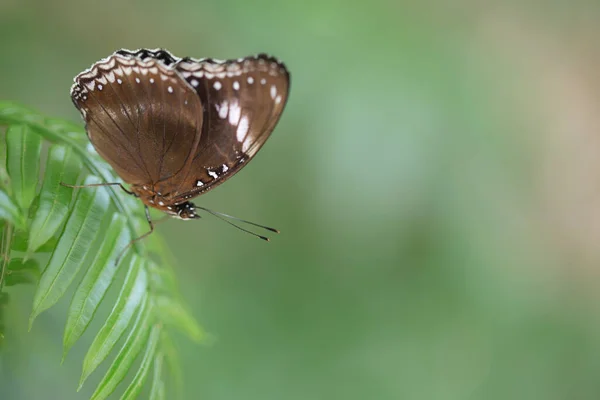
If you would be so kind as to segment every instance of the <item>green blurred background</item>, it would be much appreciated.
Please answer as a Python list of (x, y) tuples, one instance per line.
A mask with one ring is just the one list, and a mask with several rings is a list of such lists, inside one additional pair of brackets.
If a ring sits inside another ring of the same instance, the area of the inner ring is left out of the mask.
[[(600, 46), (600, 3), (592, 1), (485, 2), (469, 1), (242, 1), (38, 1), (0, 0), (0, 99), (19, 101), (54, 116), (81, 121), (68, 96), (73, 76), (118, 48), (165, 47), (178, 56), (234, 58), (258, 52), (270, 52), (285, 61), (292, 73), (292, 94), (280, 124), (258, 157), (233, 180), (197, 200), (198, 204), (282, 229), (269, 245), (207, 216), (195, 224), (172, 220), (158, 227), (178, 259), (176, 274), (196, 317), (217, 339), (211, 346), (197, 346), (179, 336), (185, 372), (186, 399), (600, 399)], [(61, 340), (70, 295), (39, 318), (29, 334), (26, 327), (34, 288), (16, 287), (7, 315), (7, 344), (0, 363), (0, 399), (86, 399), (95, 382), (75, 393), (89, 333), (60, 366)]]

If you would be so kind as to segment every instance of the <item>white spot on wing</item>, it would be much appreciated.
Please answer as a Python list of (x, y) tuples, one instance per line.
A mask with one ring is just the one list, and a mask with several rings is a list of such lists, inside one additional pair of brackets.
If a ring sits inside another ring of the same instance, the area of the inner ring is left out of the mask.
[(237, 103), (232, 103), (230, 107), (229, 118), (229, 123), (232, 125), (237, 125), (240, 119), (241, 110), (239, 104)]
[(168, 86), (168, 91), (169, 93), (173, 93), (173, 89), (172, 86)]
[(217, 104), (219, 116), (221, 119), (225, 119), (227, 117), (228, 113), (228, 103), (229, 102), (225, 101), (221, 104), (220, 108)]
[(242, 151), (245, 153), (249, 149), (251, 142), (250, 138), (248, 138), (248, 139), (244, 141), (242, 147)]
[(222, 167), (222, 173), (225, 173), (229, 169), (226, 164), (223, 164)]
[(238, 81), (234, 81), (233, 85), (233, 89), (235, 90), (239, 90), (240, 86), (240, 85)]
[(250, 76), (247, 78), (248, 85), (249, 84), (253, 84), (254, 80), (254, 78)]
[(262, 78), (260, 82), (263, 86), (264, 85), (266, 84), (266, 79), (264, 78)]
[(98, 84), (97, 86), (99, 91), (100, 89), (100, 92), (103, 88), (102, 84)]
[(218, 177), (218, 174), (216, 172), (212, 171), (210, 171), (209, 169), (208, 174), (215, 179), (219, 178)]
[(192, 86), (197, 87), (199, 85), (199, 81), (195, 79), (192, 79), (191, 82)]
[(214, 89), (218, 91), (219, 90), (220, 90), (222, 86), (221, 82), (217, 81), (215, 81), (213, 85)]
[(150, 78), (149, 80), (152, 85), (155, 81), (154, 78)]
[(117, 82), (118, 84), (122, 84), (122, 80), (119, 78), (118, 77)]
[(249, 128), (249, 124), (248, 117), (245, 115), (240, 119), (239, 124), (236, 133), (236, 137), (238, 141), (238, 142), (242, 142), (245, 138)]
[(138, 83), (139, 85), (140, 81), (140, 80), (137, 76), (135, 79), (136, 83)]
[(281, 95), (278, 95), (275, 99), (275, 103), (277, 104), (281, 103), (282, 98)]
[(200, 187), (204, 185), (203, 182), (202, 182), (199, 180), (197, 180), (196, 185), (198, 187)]
[(270, 94), (272, 99), (275, 99), (277, 92), (276, 86), (274, 85), (272, 85), (270, 89)]

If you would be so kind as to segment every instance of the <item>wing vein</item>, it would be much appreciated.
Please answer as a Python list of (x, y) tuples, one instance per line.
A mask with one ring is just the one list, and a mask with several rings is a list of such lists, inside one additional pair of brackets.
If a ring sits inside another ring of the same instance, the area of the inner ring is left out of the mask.
[[(103, 104), (98, 100), (93, 92), (90, 92), (90, 96), (95, 100), (112, 122), (125, 138), (127, 137), (126, 133), (123, 130), (110, 114)], [(128, 147), (126, 149), (130, 156), (133, 161), (137, 159)], [(98, 123), (95, 124), (100, 127), (104, 132), (106, 137), (110, 138), (110, 136), (106, 130)], [(143, 163), (143, 159), (139, 159), (142, 163), (142, 166), (136, 161), (136, 164), (139, 167), (143, 169)], [(113, 139), (113, 143), (117, 144)]]

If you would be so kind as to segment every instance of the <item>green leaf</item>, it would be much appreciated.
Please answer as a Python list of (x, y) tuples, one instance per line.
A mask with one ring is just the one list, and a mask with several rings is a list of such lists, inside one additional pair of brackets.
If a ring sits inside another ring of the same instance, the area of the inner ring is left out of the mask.
[(122, 380), (148, 340), (148, 334), (152, 325), (152, 303), (146, 298), (140, 309), (136, 320), (129, 335), (112, 364), (92, 395), (91, 400), (97, 400), (106, 399), (115, 389)]
[[(117, 268), (113, 259), (131, 239), (149, 231), (142, 204), (137, 198), (127, 195), (117, 187), (78, 190), (73, 200), (73, 189), (61, 186), (60, 182), (75, 183), (80, 173), (90, 173), (97, 178), (87, 182), (120, 182), (119, 178), (94, 149), (81, 126), (67, 121), (49, 118), (16, 103), (0, 102), (0, 129), (7, 127), (10, 171), (0, 164), (0, 227), (1, 231), (0, 286), (31, 282), (39, 278), (30, 321), (61, 298), (82, 267), (87, 271), (73, 296), (66, 324), (64, 341), (65, 353), (80, 337), (97, 315), (96, 310), (116, 278), (116, 271), (126, 267), (127, 274), (112, 310), (97, 334), (84, 359), (81, 384), (115, 348), (130, 327), (126, 340), (98, 388), (95, 396), (100, 399), (108, 396), (130, 371), (140, 352), (146, 347), (138, 370), (122, 398), (133, 398), (138, 396), (153, 364), (153, 379), (150, 395), (154, 400), (167, 398), (167, 383), (175, 383), (177, 392), (181, 395), (182, 373), (175, 348), (164, 328), (168, 324), (177, 327), (198, 340), (203, 334), (181, 301), (172, 267), (175, 261), (161, 236), (157, 233), (131, 247), (132, 257), (126, 258)], [(51, 142), (42, 179), (39, 178), (39, 160), (44, 158), (40, 137)], [(51, 252), (44, 272), (40, 276), (36, 254)], [(26, 253), (25, 259), (10, 257), (18, 253)], [(107, 193), (118, 211), (113, 214)], [(4, 328), (0, 311), (0, 340)], [(8, 297), (0, 292), (0, 303)]]
[(105, 323), (91, 345), (84, 359), (82, 376), (80, 380), (80, 389), (87, 378), (108, 355), (127, 328), (129, 324), (140, 304), (147, 297), (147, 276), (145, 268), (143, 266), (143, 259), (135, 255), (131, 259), (129, 269), (117, 301)]
[(121, 398), (123, 400), (134, 400), (139, 396), (140, 392), (150, 370), (150, 368), (154, 360), (159, 342), (160, 336), (161, 326), (156, 323), (153, 327), (146, 345), (146, 350), (137, 373)]
[(160, 294), (164, 294), (177, 293), (178, 290), (175, 277), (173, 273), (170, 269), (163, 267), (162, 268), (152, 261), (148, 262), (149, 283), (154, 293)]
[(6, 273), (5, 282), (6, 286), (12, 286), (23, 283), (37, 283), (40, 275), (39, 265), (37, 261), (32, 259), (23, 262), (23, 259), (13, 258), (8, 265)]
[(66, 218), (72, 198), (73, 189), (59, 184), (62, 182), (69, 184), (76, 184), (76, 180), (80, 173), (81, 166), (72, 149), (63, 145), (53, 145), (49, 151), (46, 165), (44, 182), (40, 194), (40, 201), (39, 206), (30, 227), (28, 246), (27, 252), (34, 252), (50, 239), (57, 231)]
[(82, 129), (81, 125), (72, 122), (59, 119), (51, 118), (45, 118), (44, 123), (45, 127), (49, 130), (58, 132), (70, 138), (79, 142), (84, 145), (87, 145), (89, 142), (85, 130)]
[(162, 375), (163, 371), (164, 353), (158, 353), (154, 359), (153, 374), (153, 378), (152, 385), (150, 391), (150, 400), (165, 400), (165, 383)]
[(113, 280), (118, 268), (116, 260), (131, 240), (129, 232), (126, 228), (126, 221), (124, 217), (118, 214), (114, 214), (110, 226), (103, 239), (102, 245), (95, 257), (91, 266), (87, 271), (73, 297), (68, 314), (63, 341), (63, 358), (71, 347), (77, 341), (87, 328), (105, 294)]
[(178, 352), (174, 344), (169, 336), (164, 332), (161, 339), (161, 350), (164, 352), (168, 369), (170, 373), (174, 386), (175, 386), (176, 398), (183, 398), (183, 372), (181, 368), (181, 365)]
[[(29, 232), (25, 230), (20, 230), (15, 233), (13, 240), (12, 249), (15, 251), (23, 252), (27, 252), (29, 240)], [(60, 232), (52, 237), (36, 250), (35, 253), (49, 253), (53, 252), (57, 245), (60, 236)], [(33, 253), (27, 253), (26, 260), (31, 254)]]
[(38, 135), (34, 134), (28, 126), (24, 125), (14, 125), (9, 127), (6, 133), (7, 157), (6, 161), (8, 174), (11, 178), (13, 194), (16, 201), (22, 210), (28, 209), (35, 196), (39, 179), (39, 166), (41, 150), (41, 139)]
[(8, 287), (13, 286), (19, 284), (34, 284), (38, 282), (38, 280), (35, 275), (29, 272), (25, 271), (18, 271), (14, 272), (10, 272), (6, 274), (5, 281), (5, 285)]
[(177, 300), (166, 296), (156, 296), (154, 301), (159, 315), (166, 325), (171, 325), (186, 334), (194, 341), (199, 342), (205, 337), (205, 333), (197, 323), (183, 304)]
[(0, 189), (0, 219), (6, 220), (15, 225), (17, 228), (24, 229), (26, 222), (25, 218), (21, 212), (18, 207), (7, 194), (7, 193)]
[(44, 124), (44, 117), (32, 110), (19, 104), (11, 102), (0, 102), (0, 124), (8, 125), (23, 124), (25, 123), (30, 124)]
[(11, 192), (10, 183), (11, 180), (4, 166), (5, 165), (0, 165), (0, 189), (3, 190), (7, 191), (9, 193)]
[(37, 275), (40, 275), (39, 264), (36, 260), (28, 260), (26, 261), (20, 258), (12, 258), (7, 268), (12, 271), (21, 271), (26, 270), (37, 271)]
[[(106, 215), (109, 203), (109, 199), (106, 191), (95, 188), (82, 189), (78, 194), (73, 211), (66, 223), (63, 233), (42, 275), (34, 298), (33, 309), (30, 319), (30, 328), (36, 316), (57, 302), (63, 295), (81, 267), (84, 259), (91, 248), (91, 244), (98, 233), (102, 220)], [(95, 182), (95, 178), (86, 180), (87, 184)]]
[[(8, 267), (10, 260), (12, 237), (13, 239), (14, 225), (7, 223), (2, 223), (2, 229), (0, 232), (0, 289), (2, 288), (5, 273), (8, 271)], [(0, 300), (3, 293), (0, 291)]]

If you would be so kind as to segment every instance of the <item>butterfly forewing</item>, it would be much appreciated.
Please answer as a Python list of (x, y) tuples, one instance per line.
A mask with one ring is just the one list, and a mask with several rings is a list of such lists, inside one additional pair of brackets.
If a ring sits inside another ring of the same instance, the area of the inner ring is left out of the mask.
[(201, 135), (202, 117), (200, 100), (195, 92), (176, 72), (165, 67), (161, 62), (151, 59), (144, 61), (115, 54), (102, 62), (97, 63), (92, 69), (77, 76), (72, 93), (72, 98), (84, 117), (89, 138), (101, 156), (109, 162), (126, 183), (151, 186), (166, 176), (172, 176), (184, 168), (187, 160), (195, 154)]

